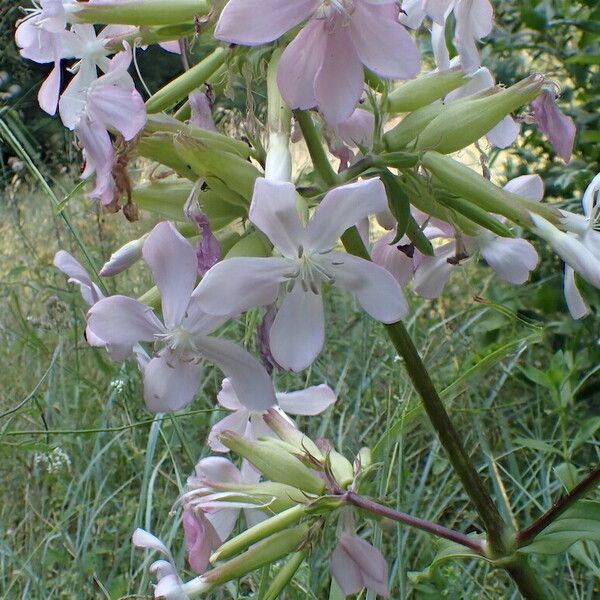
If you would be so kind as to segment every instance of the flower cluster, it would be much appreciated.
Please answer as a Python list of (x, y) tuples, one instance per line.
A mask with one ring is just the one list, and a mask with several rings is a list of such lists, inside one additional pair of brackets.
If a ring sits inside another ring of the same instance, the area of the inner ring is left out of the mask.
[[(337, 544), (331, 556), (331, 572), (346, 596), (365, 588), (382, 596), (389, 595), (387, 565), (380, 551), (363, 539), (347, 494), (355, 493), (370, 465), (369, 451), (361, 451), (352, 464), (324, 440), (309, 440), (288, 415), (319, 416), (336, 402), (336, 393), (325, 383), (290, 392), (275, 392), (271, 369), (299, 372), (312, 366), (325, 347), (329, 287), (345, 291), (372, 319), (391, 326), (411, 313), (406, 288), (427, 299), (440, 296), (451, 274), (479, 255), (504, 282), (526, 285), (540, 258), (525, 233), (545, 239), (565, 262), (565, 297), (574, 319), (591, 311), (576, 285), (578, 276), (600, 289), (600, 241), (597, 226), (600, 174), (584, 194), (582, 216), (543, 203), (544, 185), (537, 175), (520, 176), (500, 188), (492, 182), (483, 156), (483, 176), (448, 155), (486, 138), (501, 149), (514, 143), (524, 119), (514, 113), (531, 103), (534, 119), (566, 162), (574, 143), (574, 123), (557, 110), (554, 84), (535, 74), (507, 89), (501, 88), (481, 62), (477, 46), (493, 28), (493, 11), (488, 0), (408, 0), (400, 9), (397, 0), (230, 0), (221, 8), (206, 2), (142, 0), (41, 0), (17, 28), (16, 39), (24, 58), (55, 66), (39, 91), (40, 106), (76, 133), (86, 161), (82, 177), (97, 176), (91, 196), (114, 209), (125, 188), (111, 132), (141, 155), (162, 165), (161, 174), (132, 191), (139, 205), (166, 218), (113, 254), (99, 274), (111, 278), (141, 259), (151, 272), (158, 292), (153, 301), (105, 293), (73, 256), (60, 250), (54, 264), (79, 286), (88, 308), (86, 338), (91, 346), (104, 348), (116, 362), (135, 358), (143, 377), (145, 406), (158, 413), (183, 410), (197, 397), (207, 365), (214, 365), (226, 375), (217, 398), (220, 407), (231, 412), (207, 431), (207, 446), (218, 455), (200, 459), (179, 501), (190, 567), (200, 576), (185, 584), (166, 545), (148, 532), (137, 530), (132, 542), (166, 557), (151, 565), (158, 578), (156, 597), (185, 600), (289, 555), (286, 584), (321, 537), (326, 515), (338, 511)], [(253, 47), (273, 44), (255, 52), (268, 58), (266, 140), (256, 133), (251, 146), (222, 133), (212, 118), (211, 89), (218, 69), (253, 57)], [(167, 39), (175, 31), (185, 38), (196, 30), (233, 45), (216, 49), (144, 103), (128, 71), (136, 43), (168, 41), (168, 51), (187, 47)], [(247, 350), (226, 339), (226, 325), (250, 311), (265, 311), (259, 341), (263, 364)], [(408, 29), (430, 24), (437, 69), (420, 77), (420, 54)], [(303, 137), (315, 168), (308, 174), (293, 171), (290, 143)], [(73, 76), (61, 94), (62, 60), (76, 60), (69, 69)], [(445, 31), (453, 21), (457, 57), (450, 58)], [(325, 152), (324, 142), (340, 163), (336, 173)], [(231, 537), (242, 514), (247, 529)], [(174, 116), (152, 114), (181, 104)], [(239, 466), (224, 455), (231, 450), (243, 459)], [(393, 89), (390, 80), (411, 80)], [(392, 124), (387, 117), (404, 114)], [(108, 24), (97, 31), (92, 23)]]

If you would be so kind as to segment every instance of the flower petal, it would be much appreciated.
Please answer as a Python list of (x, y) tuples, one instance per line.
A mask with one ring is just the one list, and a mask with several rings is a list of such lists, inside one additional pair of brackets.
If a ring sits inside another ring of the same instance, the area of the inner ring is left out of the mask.
[(151, 308), (139, 301), (125, 296), (117, 295), (102, 299), (92, 306), (88, 312), (88, 328), (106, 343), (127, 346), (132, 346), (141, 341), (155, 341), (155, 336), (164, 332), (164, 327), (153, 312)]
[(54, 265), (61, 271), (69, 277), (68, 282), (79, 284), (82, 296), (88, 305), (92, 305), (101, 299), (103, 295), (101, 291), (95, 283), (93, 283), (87, 272), (79, 262), (70, 254), (63, 250), (59, 250), (54, 257)]
[(249, 411), (243, 410), (237, 410), (231, 414), (225, 417), (213, 425), (209, 433), (207, 440), (208, 446), (215, 452), (228, 453), (229, 449), (220, 442), (219, 435), (224, 431), (232, 431), (243, 437), (247, 427), (249, 418)]
[(275, 396), (271, 379), (262, 365), (244, 349), (226, 340), (213, 337), (202, 336), (197, 339), (197, 346), (204, 357), (222, 370), (229, 379), (233, 388), (241, 403), (246, 406), (251, 405), (256, 410), (266, 410), (276, 404)]
[(150, 233), (143, 246), (143, 258), (150, 268), (162, 298), (162, 309), (165, 325), (170, 329), (180, 324), (187, 308), (195, 285), (198, 263), (195, 251), (189, 242), (180, 234), (171, 222), (160, 222)]
[(580, 319), (590, 314), (590, 309), (581, 294), (577, 286), (575, 279), (575, 271), (569, 265), (565, 265), (564, 280), (564, 293), (566, 302), (570, 313), (573, 319)]
[(371, 214), (383, 211), (388, 207), (387, 198), (384, 187), (380, 179), (375, 178), (335, 188), (328, 192), (315, 211), (307, 227), (307, 244), (309, 248), (316, 250), (330, 250), (346, 230), (355, 225), (362, 219)]
[(508, 115), (503, 119), (492, 129), (486, 134), (489, 143), (498, 148), (507, 148), (515, 142), (520, 132), (520, 126), (512, 116)]
[(382, 77), (392, 79), (410, 79), (416, 77), (420, 70), (420, 53), (413, 39), (399, 22), (383, 15), (377, 7), (368, 6), (360, 2), (356, 2), (349, 26), (353, 43), (359, 58), (366, 67)]
[(276, 393), (276, 397), (280, 408), (285, 412), (296, 415), (317, 415), (323, 412), (337, 400), (334, 390), (325, 384), (312, 386), (305, 389), (286, 393)]
[(539, 261), (538, 253), (529, 241), (522, 239), (503, 238), (495, 236), (491, 239), (486, 241), (484, 245), (480, 246), (480, 253), (489, 265), (501, 279), (517, 285), (525, 283), (529, 278), (530, 272), (535, 269)]
[(324, 327), (324, 315), (322, 299), (320, 294), (316, 294), (311, 291), (303, 291), (300, 285), (296, 284), (291, 292), (286, 294), (276, 316), (270, 331), (271, 351), (276, 362), (283, 368), (298, 372), (309, 366), (315, 359), (323, 348), (325, 332)]
[(229, 379), (225, 378), (222, 382), (221, 390), (217, 393), (217, 400), (220, 406), (232, 411), (236, 411), (244, 408), (237, 397)]
[(230, 0), (222, 11), (214, 34), (216, 38), (227, 42), (245, 45), (258, 45), (268, 43), (276, 39), (305, 20), (319, 6), (319, 0)]
[(38, 93), (38, 101), (41, 108), (50, 115), (55, 115), (59, 98), (61, 79), (61, 75), (60, 60), (55, 60), (54, 67), (42, 84)]
[(408, 305), (401, 287), (391, 273), (382, 267), (370, 261), (348, 254), (333, 252), (322, 257), (320, 261), (329, 263), (326, 270), (332, 273), (335, 280), (334, 285), (352, 292), (364, 310), (375, 319), (384, 323), (393, 323), (401, 320), (408, 312)]
[(537, 202), (541, 201), (544, 195), (544, 183), (541, 177), (535, 173), (530, 175), (524, 175), (512, 179), (502, 188), (507, 191), (519, 195), (528, 200)]
[(144, 369), (144, 399), (148, 408), (154, 412), (172, 412), (182, 409), (192, 402), (198, 390), (200, 384), (201, 366), (195, 361), (183, 361), (167, 347), (161, 353), (152, 359)]
[(294, 266), (288, 259), (279, 257), (260, 258), (250, 257), (233, 257), (222, 261), (218, 263), (208, 271), (194, 292), (192, 296), (207, 313), (217, 315), (237, 315), (251, 308), (270, 304), (275, 301), (281, 283), (288, 279), (284, 276), (294, 270)]
[(324, 60), (327, 42), (326, 21), (319, 19), (313, 19), (300, 31), (296, 37), (286, 48), (282, 54), (278, 68), (278, 85), (285, 102), (293, 109), (307, 109), (315, 107), (317, 103), (315, 92), (315, 81), (320, 68)]
[(221, 545), (221, 540), (212, 524), (208, 521), (202, 513), (196, 514), (189, 509), (185, 509), (183, 513), (182, 522), (184, 530), (186, 547), (188, 554), (188, 562), (193, 570), (199, 574), (204, 573), (208, 566), (211, 552)]
[(437, 298), (442, 292), (452, 272), (458, 265), (452, 264), (448, 262), (448, 258), (452, 257), (455, 253), (455, 245), (453, 241), (436, 250), (436, 256), (423, 256), (414, 274), (413, 289), (415, 293), (422, 297), (429, 299)]
[(132, 535), (132, 542), (134, 546), (141, 548), (156, 550), (165, 556), (168, 557), (171, 562), (174, 562), (170, 551), (161, 540), (149, 532), (141, 528), (137, 528)]
[(331, 556), (330, 563), (330, 570), (332, 575), (342, 591), (346, 596), (358, 593), (364, 586), (362, 574), (358, 566), (339, 541)]
[(304, 229), (296, 205), (296, 191), (293, 184), (285, 182), (270, 181), (263, 178), (258, 178), (255, 184), (253, 197), (249, 212), (249, 219), (262, 231), (266, 234), (277, 249), (285, 256), (291, 258), (297, 258), (299, 247), (304, 244)]
[(319, 110), (330, 125), (336, 125), (350, 117), (361, 97), (364, 85), (364, 75), (363, 66), (352, 41), (349, 30), (344, 21), (345, 17), (339, 16), (335, 20), (328, 32), (324, 58), (315, 78), (314, 87), (315, 96)]
[(392, 231), (381, 238), (374, 243), (372, 249), (371, 254), (373, 262), (384, 268), (391, 273), (401, 286), (405, 285), (412, 279), (414, 271), (414, 262), (407, 252), (402, 251), (396, 244), (389, 244), (395, 238), (395, 232)]

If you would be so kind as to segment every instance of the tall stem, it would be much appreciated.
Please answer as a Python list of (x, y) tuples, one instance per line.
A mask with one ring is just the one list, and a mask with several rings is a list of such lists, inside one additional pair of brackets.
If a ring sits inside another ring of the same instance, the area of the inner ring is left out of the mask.
[(484, 546), (481, 540), (472, 538), (460, 532), (445, 527), (436, 523), (419, 518), (385, 506), (361, 496), (353, 492), (346, 492), (341, 496), (344, 501), (352, 505), (365, 510), (371, 513), (376, 514), (421, 530), (434, 535), (451, 541), (457, 543), (470, 549), (482, 556), (484, 555)]

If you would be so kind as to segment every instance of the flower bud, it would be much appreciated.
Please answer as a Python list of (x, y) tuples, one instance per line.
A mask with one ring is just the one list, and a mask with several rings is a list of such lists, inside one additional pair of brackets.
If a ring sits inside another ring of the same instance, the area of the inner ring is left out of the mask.
[(366, 447), (362, 447), (359, 452), (355, 460), (355, 473), (368, 469), (372, 464), (372, 453), (370, 448)]
[(560, 215), (558, 211), (546, 205), (527, 200), (515, 194), (510, 193), (495, 185), (465, 165), (439, 153), (430, 151), (423, 154), (421, 160), (422, 164), (438, 181), (446, 190), (472, 203), (486, 211), (504, 216), (520, 226), (531, 228), (532, 224), (530, 216), (530, 212), (536, 213), (556, 223)]
[(433, 102), (444, 97), (450, 92), (468, 82), (469, 78), (462, 70), (456, 68), (443, 72), (429, 73), (403, 83), (389, 94), (387, 98), (387, 111), (393, 113), (412, 112)]
[(406, 116), (401, 122), (388, 132), (384, 134), (383, 138), (387, 149), (391, 151), (398, 150), (405, 147), (417, 137), (426, 127), (432, 120), (436, 118), (443, 108), (442, 102), (436, 102), (419, 109)]
[(325, 457), (313, 441), (294, 426), (276, 410), (270, 409), (263, 417), (264, 423), (278, 435), (280, 439), (287, 443), (298, 451), (309, 455), (315, 460), (319, 462), (324, 462)]
[(250, 546), (266, 538), (295, 524), (306, 515), (309, 509), (306, 505), (301, 504), (292, 507), (253, 526), (221, 545), (210, 557), (210, 562), (214, 563), (218, 561), (225, 560), (240, 553), (245, 550)]
[(244, 236), (235, 243), (225, 255), (226, 260), (228, 258), (243, 256), (264, 257), (272, 256), (272, 249), (268, 241), (262, 233), (257, 231), (254, 231), (249, 234)]
[(540, 92), (544, 83), (544, 78), (539, 75), (533, 75), (508, 88), (494, 94), (462, 99), (446, 104), (440, 112), (425, 128), (418, 136), (415, 150), (427, 150), (432, 149), (443, 154), (455, 152), (473, 143), (490, 131), (505, 117), (518, 108), (534, 100)]
[(157, 113), (170, 108), (199, 87), (214, 74), (217, 69), (224, 63), (227, 55), (227, 49), (219, 47), (197, 64), (169, 83), (152, 95), (146, 102), (146, 109), (148, 113)]
[(192, 190), (193, 186), (190, 181), (181, 179), (165, 181), (154, 181), (150, 183), (136, 187), (133, 192), (133, 201), (141, 208), (155, 213), (168, 220), (177, 221), (182, 221), (184, 217), (183, 211), (183, 207)]
[(220, 442), (231, 450), (247, 460), (263, 473), (265, 477), (273, 481), (290, 485), (312, 494), (320, 495), (325, 492), (325, 484), (318, 476), (293, 455), (282, 450), (274, 452), (271, 445), (263, 442), (246, 439), (230, 431), (225, 431), (219, 436)]
[(342, 488), (346, 488), (354, 481), (354, 471), (352, 463), (341, 454), (334, 450), (332, 450), (327, 454), (327, 459), (330, 471), (338, 485)]
[(99, 274), (104, 277), (112, 277), (122, 272), (134, 264), (142, 258), (142, 251), (145, 240), (147, 236), (143, 236), (140, 238), (129, 242), (113, 253), (108, 261), (103, 266)]
[(295, 553), (290, 557), (283, 567), (281, 567), (277, 574), (273, 579), (268, 589), (263, 597), (264, 600), (277, 600), (292, 579), (307, 556), (309, 551), (306, 549)]
[(239, 156), (228, 152), (216, 152), (200, 140), (188, 136), (184, 134), (178, 134), (174, 140), (174, 146), (177, 153), (192, 169), (198, 177), (205, 178), (211, 187), (210, 177), (214, 178), (231, 190), (246, 200), (247, 204), (252, 196), (256, 179), (261, 175), (260, 171), (251, 163)]
[(96, 0), (92, 2), (65, 3), (68, 21), (78, 23), (107, 24), (149, 26), (172, 25), (193, 21), (196, 16), (208, 14), (212, 8), (211, 3), (206, 0), (170, 0), (166, 2), (162, 0), (121, 0), (117, 3), (112, 0)]
[[(212, 570), (198, 578), (211, 587), (215, 587), (234, 579), (238, 579), (251, 572), (264, 566), (272, 564), (298, 549), (306, 538), (309, 532), (309, 524), (304, 524), (278, 532), (264, 539), (257, 543), (244, 553)], [(188, 583), (182, 586), (183, 593), (189, 593)]]

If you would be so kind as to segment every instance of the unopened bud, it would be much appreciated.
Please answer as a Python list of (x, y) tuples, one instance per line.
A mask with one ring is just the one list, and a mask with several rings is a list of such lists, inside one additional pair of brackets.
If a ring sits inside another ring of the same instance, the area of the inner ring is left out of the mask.
[(288, 560), (283, 567), (281, 567), (277, 574), (273, 579), (268, 589), (263, 597), (264, 600), (276, 600), (291, 581), (308, 554), (308, 549), (304, 549), (293, 554)]
[(264, 423), (278, 435), (280, 439), (287, 443), (298, 451), (309, 455), (315, 460), (319, 462), (324, 462), (325, 458), (315, 443), (308, 437), (290, 423), (281, 413), (271, 408), (263, 417)]
[(134, 264), (141, 259), (143, 246), (147, 235), (138, 239), (130, 241), (112, 254), (109, 260), (105, 263), (99, 274), (104, 277), (112, 277), (122, 272)]
[(372, 464), (372, 453), (370, 448), (366, 447), (362, 447), (359, 452), (355, 460), (355, 473), (368, 469)]
[(330, 471), (338, 485), (342, 488), (346, 488), (354, 481), (354, 471), (352, 463), (341, 454), (334, 450), (332, 450), (327, 454), (327, 459)]
[(384, 134), (384, 141), (388, 150), (398, 150), (404, 148), (418, 136), (427, 126), (432, 121), (439, 115), (443, 107), (441, 101), (439, 101), (419, 109), (406, 116), (401, 122), (388, 132)]
[(308, 510), (308, 506), (300, 504), (292, 507), (253, 526), (221, 545), (218, 549), (210, 558), (211, 563), (227, 559), (238, 554), (246, 549), (250, 546), (266, 538), (295, 524), (307, 514)]
[(418, 136), (415, 150), (427, 150), (431, 149), (443, 154), (451, 153), (466, 147), (479, 139), (491, 130), (505, 117), (520, 107), (534, 100), (540, 92), (544, 83), (544, 78), (540, 75), (533, 75), (512, 86), (497, 93), (471, 99), (467, 98), (448, 103)]
[(394, 113), (411, 112), (428, 105), (468, 82), (469, 78), (462, 70), (456, 68), (446, 71), (426, 74), (403, 83), (389, 94), (387, 98), (387, 111)]
[(231, 450), (247, 460), (252, 464), (270, 480), (290, 485), (312, 494), (320, 495), (325, 492), (325, 483), (312, 471), (302, 463), (299, 459), (283, 450), (274, 452), (271, 445), (263, 442), (246, 439), (230, 431), (225, 431), (219, 435), (220, 442)]

